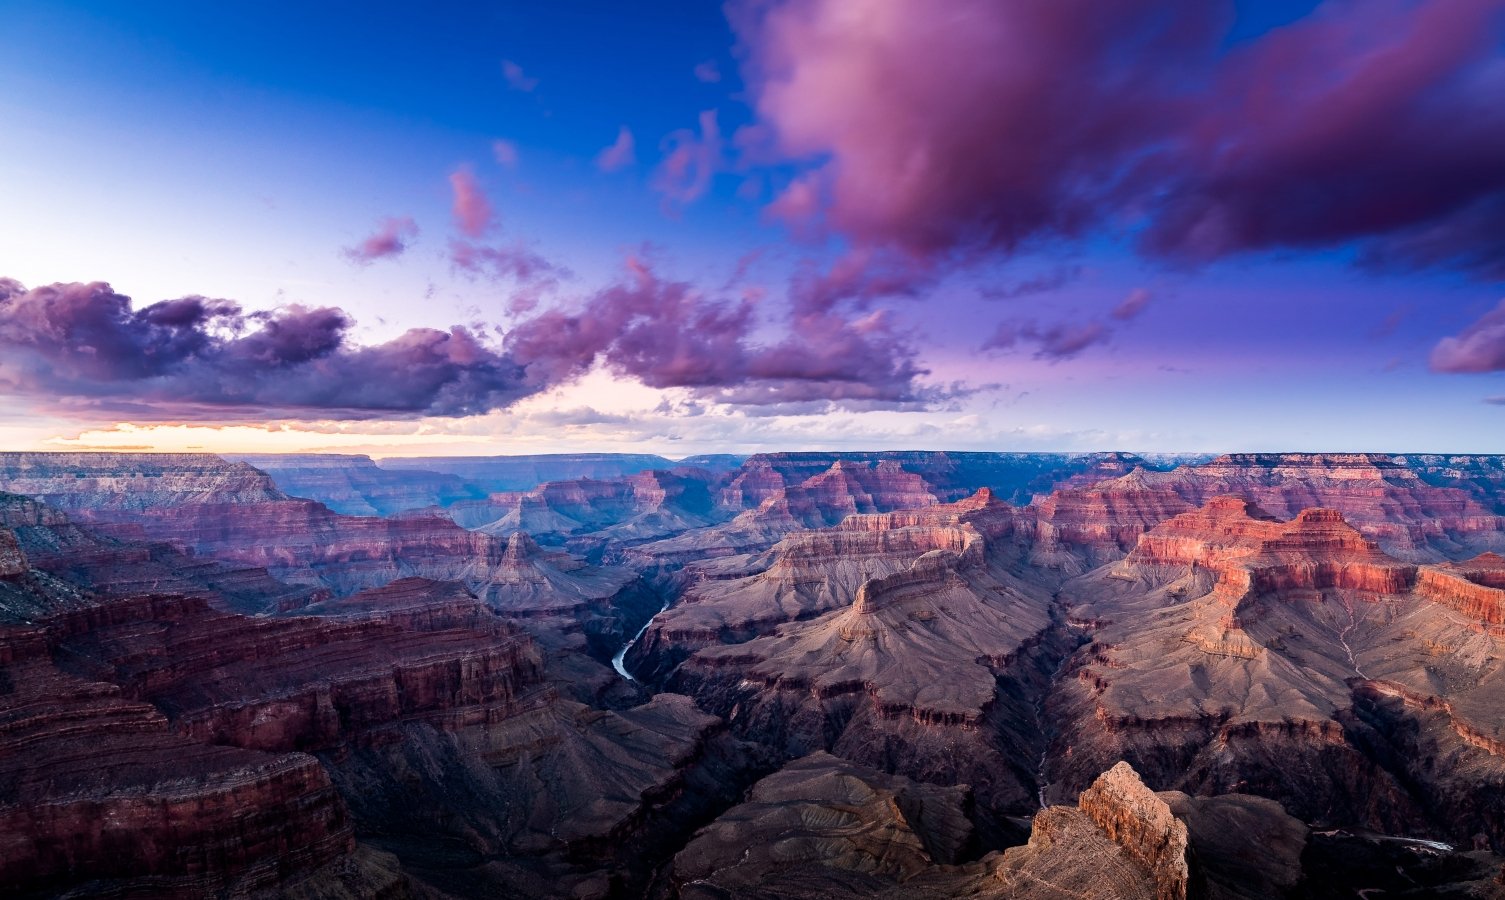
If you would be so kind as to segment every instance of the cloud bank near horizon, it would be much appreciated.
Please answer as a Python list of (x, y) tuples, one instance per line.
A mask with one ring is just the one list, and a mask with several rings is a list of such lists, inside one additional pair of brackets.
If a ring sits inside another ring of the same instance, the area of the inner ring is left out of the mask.
[(697, 400), (797, 414), (840, 408), (923, 408), (957, 392), (926, 386), (914, 351), (881, 312), (850, 318), (828, 309), (798, 314), (784, 338), (761, 342), (755, 301), (730, 302), (706, 294), (687, 282), (663, 278), (646, 261), (633, 257), (623, 278), (575, 303), (541, 311), (506, 330), (493, 327), (414, 328), (385, 343), (362, 346), (349, 336), (355, 320), (341, 308), (296, 305), (249, 313), (233, 301), (190, 296), (138, 307), (104, 282), (54, 284), (28, 289), (12, 279), (0, 279), (0, 391), (27, 398), (39, 408), (79, 416), (128, 414), (141, 421), (255, 420), (269, 417), (357, 419), (472, 416), (507, 408), (521, 399), (576, 381), (596, 368), (661, 389), (683, 388)]

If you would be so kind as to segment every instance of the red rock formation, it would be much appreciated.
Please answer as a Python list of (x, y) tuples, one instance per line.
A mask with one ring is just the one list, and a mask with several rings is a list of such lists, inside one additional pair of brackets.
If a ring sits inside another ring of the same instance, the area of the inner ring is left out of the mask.
[(62, 615), (51, 626), (65, 658), (91, 676), (121, 684), (130, 697), (148, 701), (167, 711), (177, 730), (209, 742), (266, 750), (317, 749), (333, 746), (384, 724), (421, 717), (442, 727), (470, 721), (493, 721), (506, 715), (519, 690), (540, 679), (541, 662), (527, 638), (506, 635), (498, 629), (413, 632), (379, 621), (298, 617), (278, 620), (257, 619), (216, 612), (198, 598), (147, 596)]
[[(1440, 567), (1420, 567), (1391, 558), (1331, 510), (1305, 510), (1286, 523), (1271, 518), (1241, 499), (1223, 498), (1167, 521), (1144, 535), (1124, 560), (1067, 583), (1060, 592), (1074, 620), (1093, 623), (1093, 642), (1079, 653), (1053, 704), (1066, 727), (1056, 746), (1071, 746), (1067, 780), (1080, 779), (1109, 759), (1127, 757), (1162, 785), (1254, 785), (1305, 816), (1342, 806), (1344, 815), (1376, 828), (1418, 828), (1429, 800), (1408, 793), (1389, 771), (1367, 756), (1371, 726), (1350, 716), (1355, 686), (1382, 673), (1430, 693), (1441, 688), (1470, 699), (1464, 720), (1474, 728), (1500, 708), (1480, 681), (1499, 669), (1478, 630), (1488, 607), (1468, 589), (1490, 591)], [(1452, 654), (1450, 662), (1438, 664), (1437, 652)]]
[(1095, 781), (1079, 798), (1079, 808), (1116, 844), (1151, 875), (1155, 882), (1155, 900), (1185, 900), (1188, 888), (1187, 831), (1185, 824), (1176, 819), (1165, 802), (1148, 790), (1128, 762), (1120, 762)]
[(1239, 496), (1278, 518), (1287, 519), (1310, 507), (1335, 509), (1356, 529), (1392, 553), (1414, 561), (1461, 555), (1470, 549), (1505, 546), (1505, 522), (1463, 488), (1428, 485), (1402, 458), (1375, 454), (1231, 454), (1202, 465), (1184, 466), (1168, 472), (1139, 471), (1083, 489), (1061, 491), (1040, 504), (1041, 540), (1081, 546), (1101, 552), (1114, 546), (1129, 550), (1138, 534), (1166, 519), (1222, 495)]
[(57, 888), (83, 880), (157, 878), (159, 895), (201, 896), (234, 884), (247, 888), (266, 888), (348, 854), (354, 846), (344, 806), (315, 758), (297, 753), (272, 754), (196, 743), (170, 731), (167, 719), (152, 706), (123, 698), (120, 688), (67, 675), (53, 667), (42, 633), (7, 631), (2, 636), (6, 652), (0, 672), (0, 784), (0, 883), (13, 890)]

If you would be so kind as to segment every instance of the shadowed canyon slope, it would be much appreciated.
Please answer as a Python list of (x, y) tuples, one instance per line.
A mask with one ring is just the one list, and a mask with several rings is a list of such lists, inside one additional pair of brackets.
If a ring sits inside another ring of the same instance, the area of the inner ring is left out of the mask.
[(1502, 896), (1505, 880), (1505, 526), (1500, 458), (1268, 453), (1152, 463), (1127, 454), (804, 453), (681, 460), (607, 456), (381, 461), (345, 456), (224, 459), (206, 455), (0, 453), (0, 884), (15, 896), (564, 897), (1285, 897)]

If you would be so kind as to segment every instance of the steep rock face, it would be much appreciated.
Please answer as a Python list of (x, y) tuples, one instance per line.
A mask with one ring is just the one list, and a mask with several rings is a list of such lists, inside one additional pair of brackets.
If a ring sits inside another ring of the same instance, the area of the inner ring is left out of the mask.
[(373, 620), (333, 620), (322, 618), (257, 619), (216, 612), (196, 597), (145, 596), (59, 616), (50, 627), (66, 663), (84, 676), (121, 684), (129, 697), (150, 702), (167, 713), (178, 731), (208, 742), (265, 750), (319, 749), (341, 743), (387, 723), (417, 717), (442, 725), (503, 717), (521, 690), (540, 679), (541, 662), (530, 642), (496, 625), (483, 631), (454, 628), (417, 633)]
[[(1453, 780), (1442, 769), (1424, 777), (1395, 770), (1385, 746), (1394, 730), (1421, 727), (1474, 761), (1473, 784), (1499, 777), (1486, 749), (1449, 737), (1497, 720), (1501, 710), (1494, 686), (1502, 675), (1498, 644), (1460, 589), (1440, 599), (1422, 567), (1390, 558), (1330, 510), (1308, 510), (1283, 523), (1236, 499), (1218, 499), (1147, 532), (1124, 560), (1067, 583), (1060, 592), (1070, 618), (1092, 630), (1092, 642), (1077, 653), (1047, 707), (1052, 719), (1062, 723), (1051, 764), (1068, 790), (1113, 759), (1128, 759), (1158, 786), (1210, 793), (1236, 789), (1276, 798), (1300, 818), (1346, 822), (1389, 831), (1422, 831), (1459, 836), (1499, 831), (1499, 817), (1486, 813), (1448, 819), (1434, 813)], [(1425, 698), (1453, 697), (1449, 722), (1390, 716), (1357, 717), (1351, 712), (1363, 687), (1381, 680)]]
[(1192, 508), (1191, 504), (1174, 491), (1156, 484), (1149, 478), (1152, 473), (1136, 470), (1126, 475), (1089, 486), (1056, 491), (1031, 507), (1034, 523), (1032, 563), (1042, 567), (1054, 567), (1077, 572), (1111, 561), (1133, 547), (1139, 536), (1160, 523)]
[(1505, 636), (1505, 591), (1505, 559), (1494, 553), (1486, 553), (1466, 562), (1424, 567), (1418, 572), (1417, 595), (1448, 606), (1477, 622), (1493, 634)]
[(992, 867), (991, 880), (1001, 884), (996, 896), (1019, 897), (1153, 898), (1157, 900), (1184, 900), (1188, 895), (1187, 828), (1171, 814), (1168, 805), (1145, 787), (1131, 766), (1121, 762), (1095, 780), (1080, 796), (1077, 807), (1051, 807), (1040, 811), (1035, 817), (1028, 845), (1006, 851)]
[(345, 857), (353, 848), (352, 832), (343, 804), (316, 759), (299, 753), (269, 753), (197, 743), (171, 730), (167, 718), (150, 705), (127, 699), (116, 685), (86, 680), (60, 671), (52, 662), (45, 633), (37, 629), (0, 629), (0, 787), (0, 883), (13, 890), (57, 890), (88, 880), (131, 882), (151, 878), (156, 896), (201, 896), (236, 884), (241, 890), (271, 887)]
[(1080, 796), (1078, 806), (1109, 838), (1154, 878), (1156, 900), (1183, 900), (1187, 896), (1188, 870), (1186, 855), (1188, 842), (1186, 826), (1174, 817), (1169, 807), (1146, 787), (1130, 765), (1122, 761), (1102, 775)]
[(455, 475), (412, 469), (384, 469), (364, 455), (306, 454), (228, 455), (230, 461), (246, 463), (269, 475), (280, 490), (291, 496), (316, 501), (343, 515), (366, 516), (383, 516), (425, 507), (446, 507), (460, 501), (478, 499), (486, 492)]
[(835, 528), (791, 533), (765, 554), (736, 561), (689, 565), (685, 573), (688, 584), (676, 605), (657, 616), (628, 656), (633, 669), (654, 680), (664, 677), (694, 650), (720, 643), (739, 643), (768, 632), (780, 624), (807, 618), (850, 605), (866, 580), (899, 572), (930, 551), (946, 550), (962, 554), (987, 532), (998, 533), (1011, 527), (1011, 509), (985, 489), (967, 500), (900, 513), (850, 516)]

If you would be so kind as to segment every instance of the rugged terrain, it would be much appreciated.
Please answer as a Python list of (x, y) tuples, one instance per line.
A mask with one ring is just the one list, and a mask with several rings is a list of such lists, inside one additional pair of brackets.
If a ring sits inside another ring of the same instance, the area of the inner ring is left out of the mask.
[(1151, 462), (1126, 454), (883, 453), (687, 458), (606, 455), (435, 460), (127, 454), (0, 453), (0, 886), (12, 896), (571, 897), (1156, 897), (1505, 896), (1505, 465), (1500, 457), (1352, 454), (1250, 454)]

